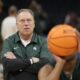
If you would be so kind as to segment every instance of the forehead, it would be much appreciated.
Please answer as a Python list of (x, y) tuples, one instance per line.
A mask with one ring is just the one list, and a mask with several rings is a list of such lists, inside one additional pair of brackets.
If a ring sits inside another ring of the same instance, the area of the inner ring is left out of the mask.
[(29, 12), (22, 12), (17, 15), (17, 19), (25, 19), (29, 18), (33, 19), (33, 15)]

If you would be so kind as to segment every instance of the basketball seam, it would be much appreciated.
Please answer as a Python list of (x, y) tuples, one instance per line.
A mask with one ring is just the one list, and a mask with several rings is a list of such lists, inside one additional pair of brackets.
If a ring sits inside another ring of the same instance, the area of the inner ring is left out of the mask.
[[(62, 47), (53, 43), (51, 43), (55, 46), (61, 48), (70, 49), (75, 48), (74, 46), (72, 47), (68, 47), (70, 48), (66, 47)], [(77, 46), (75, 47), (77, 48)]]
[(54, 39), (61, 38), (68, 37), (72, 37), (77, 38), (74, 36), (61, 36), (59, 37), (50, 37), (50, 39)]

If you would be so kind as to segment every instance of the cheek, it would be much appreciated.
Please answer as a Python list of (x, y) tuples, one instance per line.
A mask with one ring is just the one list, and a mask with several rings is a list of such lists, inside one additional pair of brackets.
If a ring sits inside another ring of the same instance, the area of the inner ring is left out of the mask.
[(17, 24), (17, 28), (19, 29), (22, 28), (23, 25), (21, 24)]
[(35, 24), (33, 23), (31, 23), (30, 26), (32, 30), (35, 28)]
[(35, 24), (33, 23), (31, 24), (33, 29), (35, 28)]
[(19, 26), (17, 27), (18, 31), (22, 31), (23, 29), (22, 30), (21, 26)]
[(33, 26), (35, 26), (35, 22), (34, 23), (33, 21), (29, 23)]
[(35, 26), (33, 26), (32, 29), (33, 32), (35, 27)]

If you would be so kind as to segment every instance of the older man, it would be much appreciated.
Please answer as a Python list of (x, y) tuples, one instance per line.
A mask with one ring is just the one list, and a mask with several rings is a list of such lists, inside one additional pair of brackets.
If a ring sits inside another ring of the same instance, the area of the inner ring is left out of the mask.
[(1, 54), (2, 54), (1, 57), (4, 68), (4, 76), (5, 80), (37, 80), (37, 75), (38, 71), (40, 68), (42, 66), (51, 61), (51, 58), (53, 62), (53, 60), (47, 49), (47, 46), (45, 41), (44, 38), (43, 38), (40, 36), (34, 33), (35, 23), (34, 19), (34, 15), (32, 11), (28, 9), (21, 9), (17, 14), (16, 19), (16, 23), (18, 31), (17, 33), (11, 36), (7, 39), (4, 41), (3, 48)]

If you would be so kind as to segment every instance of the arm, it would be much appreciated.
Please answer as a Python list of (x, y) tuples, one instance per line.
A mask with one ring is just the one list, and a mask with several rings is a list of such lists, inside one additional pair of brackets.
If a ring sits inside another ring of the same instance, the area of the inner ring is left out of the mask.
[(49, 63), (49, 60), (45, 58), (39, 58), (39, 62), (35, 63), (28, 68), (26, 68), (26, 70), (31, 72), (34, 73), (38, 73), (38, 72), (42, 66), (43, 66), (48, 63)]
[(30, 67), (28, 68), (33, 72), (38, 72), (41, 67), (48, 63), (52, 63), (53, 62), (53, 58), (49, 52), (47, 48), (47, 44), (46, 46), (47, 43), (45, 41), (41, 41), (40, 45), (40, 49), (39, 56), (40, 54), (39, 58), (39, 62), (34, 64)]
[(2, 60), (3, 65), (6, 71), (15, 72), (15, 71), (24, 70), (25, 68), (30, 66), (31, 64), (30, 60), (26, 60), (22, 59), (24, 60), (20, 59), (9, 59), (5, 57), (3, 57)]
[[(6, 69), (8, 71), (18, 71), (20, 69), (25, 69), (26, 66), (26, 68), (33, 64), (32, 61), (32, 59), (25, 59), (27, 60), (16, 58), (16, 57), (12, 51), (13, 51), (12, 47), (11, 42), (10, 40), (6, 39), (3, 44), (3, 46), (0, 57), (1, 57), (2, 64), (4, 65), (4, 69)], [(35, 58), (33, 58), (34, 63), (38, 62), (39, 60)]]
[[(34, 57), (30, 59), (22, 59), (16, 58), (16, 56), (11, 52), (6, 52), (8, 53), (4, 54), (4, 57), (2, 59), (3, 64), (5, 69), (8, 71), (15, 71), (24, 70), (27, 66), (27, 68), (33, 64), (39, 62), (39, 59)], [(15, 67), (15, 68), (14, 69), (14, 67)]]
[(49, 65), (45, 65), (45, 66), (41, 68), (38, 74), (38, 76), (39, 80), (60, 80), (60, 75), (62, 71), (65, 61), (61, 59), (58, 57), (56, 57), (56, 61), (57, 59), (55, 67), (53, 68)]
[[(34, 57), (32, 59), (26, 59), (25, 61), (24, 59), (20, 59), (15, 57), (16, 57), (12, 51), (13, 51), (10, 40), (7, 39), (7, 40), (4, 41), (3, 48), (1, 53), (1, 59), (4, 66), (4, 69), (6, 69), (7, 71), (16, 71), (27, 68), (26, 69), (29, 69), (29, 68), (32, 69), (32, 70), (29, 71), (31, 71), (34, 70), (35, 71), (38, 70), (40, 68), (40, 66), (44, 65), (45, 62), (43, 61), (43, 59), (40, 59), (40, 62), (39, 59)], [(32, 59), (33, 59), (33, 63), (32, 63)], [(37, 62), (39, 62), (38, 64)], [(43, 63), (41, 64), (41, 63)], [(37, 67), (37, 66), (39, 66)], [(36, 64), (35, 63), (36, 63)], [(32, 64), (33, 64), (33, 65)], [(35, 65), (34, 64), (35, 64)], [(36, 66), (36, 67), (35, 67)], [(15, 68), (14, 68), (15, 67)]]
[[(12, 53), (13, 49), (12, 48), (11, 41), (7, 39), (3, 42), (3, 46), (0, 57), (1, 57), (2, 65), (3, 63), (4, 69), (6, 69), (8, 71), (15, 71), (20, 69), (21, 68), (27, 67), (27, 66), (31, 65), (30, 60), (23, 60), (17, 59), (15, 55)], [(27, 63), (28, 63), (28, 64), (27, 65)], [(20, 67), (20, 65), (21, 65), (21, 66)]]

